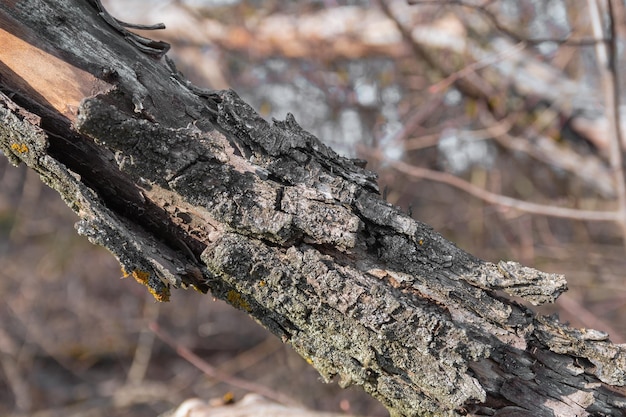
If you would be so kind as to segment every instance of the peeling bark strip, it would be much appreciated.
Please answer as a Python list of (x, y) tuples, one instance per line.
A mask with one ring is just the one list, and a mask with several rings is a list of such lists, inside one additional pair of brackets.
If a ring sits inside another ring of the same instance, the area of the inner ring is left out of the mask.
[[(358, 384), (385, 404), (393, 415), (558, 416), (623, 416), (626, 412), (626, 346), (612, 344), (603, 332), (568, 328), (553, 318), (537, 316), (527, 308), (496, 294), (496, 290), (539, 304), (552, 301), (567, 288), (563, 276), (543, 273), (512, 262), (488, 263), (475, 258), (381, 199), (374, 174), (362, 168), (362, 162), (342, 158), (300, 127), (289, 114), (285, 121), (266, 122), (232, 91), (199, 94), (168, 65), (140, 52), (100, 18), (100, 10), (81, 0), (57, 0), (47, 13), (39, 13), (42, 2), (32, 0), (0, 5), (0, 25), (6, 31), (28, 39), (33, 48), (44, 48), (71, 65), (105, 81), (109, 86), (84, 96), (76, 112), (63, 112), (9, 65), (0, 51), (2, 93), (0, 97), (0, 147), (13, 163), (24, 162), (39, 173), (81, 218), (76, 229), (95, 243), (107, 247), (119, 260), (125, 274), (146, 285), (158, 300), (167, 300), (171, 288), (192, 287), (225, 300), (243, 310), (299, 352), (327, 380), (338, 379), (341, 385)], [(64, 17), (61, 27), (45, 19)]]

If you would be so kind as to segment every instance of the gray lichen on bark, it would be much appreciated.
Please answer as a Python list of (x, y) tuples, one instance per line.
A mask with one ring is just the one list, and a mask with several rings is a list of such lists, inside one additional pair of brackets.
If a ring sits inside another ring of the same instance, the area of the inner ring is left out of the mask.
[[(359, 384), (399, 415), (425, 414), (458, 415), (467, 408), (482, 416), (496, 398), (505, 398), (511, 405), (538, 415), (548, 415), (549, 407), (526, 404), (530, 395), (548, 400), (554, 391), (583, 398), (591, 405), (580, 408), (604, 410), (605, 415), (619, 415), (623, 400), (602, 400), (602, 384), (624, 385), (624, 348), (609, 343), (601, 333), (577, 331), (545, 318), (535, 318), (528, 309), (499, 297), (492, 291), (531, 287), (530, 300), (549, 301), (565, 289), (562, 276), (541, 273), (512, 263), (493, 264), (480, 261), (451, 244), (426, 225), (412, 219), (383, 200), (374, 191), (372, 174), (333, 154), (309, 136), (296, 142), (295, 148), (284, 145), (290, 134), (301, 131), (292, 124), (286, 131), (279, 122), (278, 133), (258, 121), (249, 124), (241, 113), (237, 134), (227, 139), (228, 131), (217, 123), (216, 130), (201, 131), (193, 126), (169, 128), (127, 115), (96, 97), (83, 102), (77, 129), (110, 152), (119, 170), (130, 178), (141, 198), (163, 208), (189, 236), (182, 245), (161, 238), (105, 207), (96, 194), (81, 182), (80, 178), (45, 155), (45, 136), (24, 140), (12, 138), (4, 149), (16, 153), (17, 142), (43, 149), (37, 158), (26, 162), (37, 168), (82, 217), (78, 231), (114, 252), (129, 275), (145, 282), (154, 294), (165, 300), (170, 287), (191, 286), (210, 292), (247, 312), (303, 355), (327, 380), (338, 379), (342, 385)], [(285, 173), (272, 158), (302, 167), (295, 173)], [(251, 139), (253, 131), (263, 133), (263, 147)], [(543, 382), (531, 390), (527, 385), (534, 378)], [(267, 157), (267, 143), (272, 143), (274, 158)], [(183, 248), (192, 248), (186, 256), (180, 255)], [(584, 381), (597, 376), (595, 385)], [(222, 93), (234, 102), (233, 93)], [(246, 106), (232, 106), (223, 112)]]
[[(232, 92), (216, 93), (218, 114), (214, 121), (216, 129), (203, 133), (192, 127), (171, 129), (130, 118), (95, 98), (83, 103), (78, 129), (124, 157), (118, 159), (119, 168), (148, 188), (159, 186), (159, 194), (176, 194), (178, 201), (196, 209), (187, 212), (215, 226), (199, 256), (206, 284), (213, 294), (246, 311), (302, 354), (328, 380), (337, 378), (342, 385), (360, 384), (397, 414), (433, 413), (458, 416), (460, 410), (502, 395), (513, 404), (524, 404), (530, 395), (548, 399), (551, 393), (542, 389), (520, 390), (522, 382), (540, 375), (550, 381), (545, 387), (567, 394), (597, 398), (580, 384), (580, 392), (571, 388), (572, 381), (565, 382), (531, 369), (541, 345), (544, 350), (563, 329), (548, 326), (546, 319), (535, 318), (530, 310), (495, 295), (500, 290), (536, 303), (551, 302), (567, 287), (563, 276), (543, 273), (513, 262), (485, 263), (454, 246), (426, 225), (411, 218), (377, 196), (373, 174), (334, 153), (299, 127), (293, 118), (270, 125)], [(600, 362), (595, 375), (606, 383), (622, 382), (618, 367), (609, 365), (595, 341), (585, 348), (591, 362)], [(538, 415), (544, 415), (549, 408), (525, 405)], [(616, 348), (611, 359), (620, 359), (624, 349)], [(517, 369), (513, 375), (506, 375), (501, 369)], [(188, 146), (190, 153), (176, 151)], [(573, 353), (562, 346), (562, 353)]]
[[(570, 343), (577, 333), (559, 342), (553, 335), (564, 331), (549, 321), (536, 321), (527, 309), (494, 296), (489, 291), (519, 286), (537, 288), (548, 297), (565, 289), (561, 276), (547, 275), (506, 262), (498, 266), (480, 261), (455, 247), (422, 223), (414, 221), (353, 180), (373, 177), (348, 163), (341, 177), (327, 168), (342, 161), (307, 138), (299, 140), (295, 149), (285, 145), (285, 130), (279, 130), (283, 142), (272, 137), (267, 125), (262, 127), (264, 147), (251, 140), (250, 124), (237, 125), (242, 131), (228, 141), (216, 131), (200, 132), (193, 127), (170, 129), (131, 117), (96, 98), (83, 103), (77, 128), (111, 151), (119, 168), (138, 184), (137, 190), (156, 201), (175, 203), (187, 209), (187, 223), (212, 229), (196, 235), (204, 244), (194, 276), (176, 251), (108, 210), (76, 177), (64, 171), (62, 192), (83, 218), (78, 231), (112, 250), (128, 273), (144, 280), (154, 293), (164, 298), (169, 286), (206, 285), (216, 295), (245, 310), (297, 350), (329, 380), (337, 377), (342, 385), (359, 384), (401, 416), (427, 412), (453, 416), (469, 404), (485, 402), (490, 391), (498, 386), (480, 376), (512, 365), (524, 379), (537, 374), (527, 368), (535, 360), (527, 352), (531, 339), (544, 344), (558, 353), (586, 352), (591, 363), (596, 363), (598, 379), (623, 385), (623, 350), (612, 346), (595, 333), (581, 346)], [(272, 142), (275, 156), (286, 161), (305, 157), (312, 162), (296, 173), (286, 174), (265, 154)], [(38, 159), (47, 170), (44, 138), (22, 141), (27, 147), (37, 143), (42, 152)], [(234, 152), (234, 148), (250, 150), (247, 158)], [(325, 159), (325, 167), (313, 156), (317, 151)], [(255, 166), (268, 173), (265, 179)], [(504, 381), (517, 379), (500, 375)], [(515, 392), (506, 396), (515, 401)]]
[(567, 287), (563, 276), (543, 273), (511, 262), (490, 263), (479, 260), (380, 198), (375, 174), (363, 168), (363, 162), (340, 157), (287, 116), (284, 121), (267, 122), (231, 90), (199, 95), (161, 62), (137, 55), (131, 46), (100, 25), (92, 8), (82, 1), (58, 10), (80, 16), (61, 25), (41, 25), (34, 17), (38, 1), (30, 0), (14, 10), (0, 5), (0, 11), (19, 14), (20, 22), (31, 25), (49, 42), (93, 74), (118, 74), (104, 92), (81, 102), (78, 119), (72, 121), (37, 106), (22, 108), (5, 95), (0, 95), (0, 147), (13, 162), (24, 161), (82, 217), (76, 228), (93, 242), (108, 248), (119, 260), (125, 273), (145, 284), (158, 299), (168, 299), (170, 288), (192, 287), (225, 300), (248, 313), (305, 357), (327, 380), (338, 379), (342, 385), (359, 384), (386, 405), (394, 415), (533, 415), (594, 415), (621, 416), (626, 409), (626, 346), (612, 344), (602, 332), (573, 329), (550, 317), (542, 317), (500, 294), (515, 296), (535, 304), (553, 301)]
[[(332, 258), (307, 245), (284, 250), (244, 238), (231, 233), (208, 247), (201, 258), (213, 273), (220, 276), (242, 294), (253, 316), (268, 320), (264, 315), (254, 314), (257, 304), (271, 311), (270, 319), (278, 324), (284, 341), (288, 341), (328, 379), (338, 376), (343, 385), (358, 384), (375, 394), (392, 386), (401, 401), (411, 404), (406, 410), (428, 402), (431, 410), (437, 410), (437, 403), (453, 408), (469, 399), (484, 400), (484, 392), (474, 380), (463, 372), (468, 357), (475, 358), (484, 354), (486, 347), (480, 343), (470, 342), (464, 330), (451, 322), (443, 309), (426, 303), (418, 303), (375, 278), (346, 265), (337, 265)], [(438, 402), (428, 401), (429, 397), (436, 398)], [(440, 385), (441, 379), (449, 382)]]

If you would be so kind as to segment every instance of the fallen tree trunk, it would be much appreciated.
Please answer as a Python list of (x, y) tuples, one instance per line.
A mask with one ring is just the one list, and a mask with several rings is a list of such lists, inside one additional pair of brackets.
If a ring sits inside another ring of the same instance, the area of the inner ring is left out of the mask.
[(563, 277), (526, 268), (514, 262), (486, 263), (457, 248), (423, 223), (412, 219), (379, 197), (375, 174), (364, 169), (362, 161), (342, 158), (302, 129), (289, 114), (285, 121), (266, 122), (232, 91), (211, 92), (191, 86), (164, 57), (167, 45), (134, 36), (92, 1), (83, 0), (25, 1), (0, 4), (0, 84), (0, 146), (10, 161), (26, 163), (60, 194), (81, 219), (77, 231), (113, 252), (126, 274), (145, 284), (158, 300), (168, 300), (171, 288), (191, 288), (210, 293), (245, 311), (295, 349), (327, 380), (338, 379), (341, 385), (358, 384), (385, 404), (393, 415), (621, 416), (626, 410), (626, 346), (612, 344), (603, 332), (569, 328), (551, 317), (541, 317), (506, 296), (516, 296), (536, 304), (554, 301), (567, 287)]

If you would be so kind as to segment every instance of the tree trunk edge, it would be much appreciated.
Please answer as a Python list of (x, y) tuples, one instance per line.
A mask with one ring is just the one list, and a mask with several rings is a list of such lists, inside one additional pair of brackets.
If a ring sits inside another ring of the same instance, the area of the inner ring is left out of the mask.
[[(495, 290), (513, 291), (513, 295), (524, 295), (539, 303), (553, 300), (565, 289), (562, 277), (504, 262), (495, 265), (479, 261), (377, 197), (373, 177), (345, 158), (341, 159), (298, 125), (292, 117), (269, 124), (232, 92), (220, 92), (217, 116), (208, 115), (212, 128), (200, 129), (155, 124), (160, 113), (128, 113), (127, 109), (137, 109), (136, 97), (129, 88), (126, 98), (115, 96), (119, 108), (108, 108), (92, 98), (82, 102), (77, 130), (103, 160), (115, 156), (113, 167), (129, 180), (120, 186), (135, 196), (126, 200), (135, 208), (151, 200), (169, 218), (167, 243), (153, 233), (150, 223), (139, 223), (108, 205), (111, 196), (86, 185), (89, 171), (75, 172), (51, 153), (58, 145), (52, 135), (71, 133), (44, 131), (40, 126), (47, 113), (35, 114), (0, 95), (0, 147), (12, 163), (22, 161), (41, 175), (43, 181), (61, 194), (65, 202), (81, 217), (77, 231), (110, 250), (122, 265), (123, 273), (146, 285), (158, 301), (169, 299), (170, 287), (190, 287), (211, 292), (247, 313), (289, 343), (327, 379), (340, 378), (342, 385), (359, 384), (389, 407), (393, 415), (588, 415), (623, 415), (626, 405), (626, 345), (611, 344), (603, 332), (570, 328), (551, 318), (529, 315), (529, 310), (492, 294)], [(169, 150), (183, 141), (208, 159), (180, 168), (181, 159), (159, 160), (126, 142), (114, 143), (109, 127), (122, 128), (126, 139), (160, 138)], [(229, 197), (248, 196), (219, 204), (207, 190), (187, 186), (186, 179), (207, 180), (238, 187)], [(180, 85), (180, 100), (202, 108), (204, 97), (193, 97)], [(199, 212), (187, 223), (176, 208)], [(263, 208), (248, 217), (246, 210), (253, 206), (236, 207), (241, 201)], [(329, 229), (321, 213), (337, 216)], [(188, 234), (201, 243), (176, 242)], [(206, 220), (198, 232), (199, 218)], [(232, 264), (233, 259), (250, 261)]]

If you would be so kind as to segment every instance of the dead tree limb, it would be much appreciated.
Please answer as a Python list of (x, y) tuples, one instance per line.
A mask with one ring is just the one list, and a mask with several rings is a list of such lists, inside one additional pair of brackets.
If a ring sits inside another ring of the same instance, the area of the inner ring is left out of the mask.
[(10, 161), (27, 163), (81, 217), (76, 230), (115, 254), (125, 272), (146, 285), (158, 300), (168, 300), (170, 288), (191, 288), (210, 293), (245, 311), (304, 356), (325, 379), (360, 385), (388, 407), (393, 415), (620, 416), (626, 412), (626, 346), (612, 344), (603, 332), (569, 328), (551, 317), (541, 317), (506, 297), (516, 296), (536, 304), (554, 301), (567, 287), (563, 277), (526, 268), (514, 262), (489, 263), (477, 259), (381, 199), (374, 174), (364, 169), (361, 161), (343, 159), (302, 128), (288, 114), (285, 121), (267, 122), (232, 91), (210, 92), (190, 86), (162, 57), (167, 45), (135, 37), (92, 0), (27, 0), (0, 4), (0, 84), (0, 146)]

